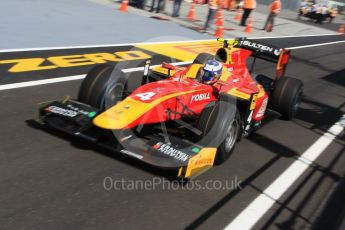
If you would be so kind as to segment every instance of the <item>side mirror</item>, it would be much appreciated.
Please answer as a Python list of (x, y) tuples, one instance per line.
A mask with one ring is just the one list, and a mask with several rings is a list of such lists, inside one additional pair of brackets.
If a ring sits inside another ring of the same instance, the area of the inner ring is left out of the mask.
[(151, 62), (151, 59), (147, 59), (145, 63), (143, 74), (143, 76), (141, 85), (143, 85), (147, 83), (148, 76)]

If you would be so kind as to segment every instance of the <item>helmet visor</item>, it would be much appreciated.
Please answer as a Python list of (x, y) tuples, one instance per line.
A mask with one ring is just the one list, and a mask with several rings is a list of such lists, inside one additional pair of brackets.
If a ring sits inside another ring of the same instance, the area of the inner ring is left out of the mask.
[(202, 76), (203, 81), (207, 82), (213, 80), (214, 77), (216, 77), (216, 74), (212, 72), (206, 71), (204, 71), (204, 73), (203, 78)]

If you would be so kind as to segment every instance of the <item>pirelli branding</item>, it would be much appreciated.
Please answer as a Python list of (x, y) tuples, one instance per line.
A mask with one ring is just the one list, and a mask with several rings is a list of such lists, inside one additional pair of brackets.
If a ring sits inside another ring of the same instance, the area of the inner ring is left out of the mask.
[(117, 62), (138, 60), (151, 58), (150, 55), (140, 50), (133, 50), (129, 51), (120, 51), (112, 53), (101, 52), (99, 53), (87, 53), (83, 54), (73, 55), (52, 56), (45, 58), (20, 58), (14, 59), (0, 60), (0, 65), (9, 65), (8, 72), (14, 73), (35, 71), (46, 70), (51, 70), (59, 68), (76, 67), (89, 65), (100, 64), (110, 62)]

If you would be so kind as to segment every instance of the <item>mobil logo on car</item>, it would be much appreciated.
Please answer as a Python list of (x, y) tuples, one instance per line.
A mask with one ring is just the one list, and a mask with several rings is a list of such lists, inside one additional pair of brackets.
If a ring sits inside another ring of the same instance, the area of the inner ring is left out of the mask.
[(202, 101), (210, 99), (210, 94), (209, 92), (207, 93), (201, 93), (193, 95), (192, 94), (191, 101), (192, 102)]

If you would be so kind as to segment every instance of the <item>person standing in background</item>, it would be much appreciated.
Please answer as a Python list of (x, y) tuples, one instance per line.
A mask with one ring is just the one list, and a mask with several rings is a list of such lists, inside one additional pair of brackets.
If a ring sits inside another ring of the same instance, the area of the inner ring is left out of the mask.
[(173, 10), (172, 17), (179, 17), (180, 8), (181, 6), (182, 0), (174, 0)]
[(142, 9), (144, 9), (144, 0), (137, 0), (137, 5), (136, 3), (137, 8)]
[[(149, 12), (153, 12), (155, 9), (156, 13), (159, 13), (160, 9), (161, 6), (164, 0), (152, 0), (151, 8), (150, 8)], [(155, 7), (155, 3), (157, 2), (157, 7)]]
[(203, 28), (201, 31), (202, 32), (207, 32), (207, 30), (210, 25), (210, 24), (214, 19), (217, 11), (219, 7), (220, 1), (218, 0), (209, 0), (208, 2), (209, 10), (204, 27)]
[(244, 0), (243, 3), (243, 10), (244, 10), (241, 21), (240, 25), (242, 26), (246, 26), (246, 22), (249, 16), (253, 9), (254, 10), (256, 7), (256, 0)]
[(329, 23), (332, 23), (333, 19), (337, 16), (338, 10), (336, 6), (334, 6), (334, 7), (330, 9), (329, 16)]
[(235, 0), (228, 0), (228, 10), (230, 11), (234, 11), (235, 9), (235, 4), (236, 4)]
[(266, 30), (268, 25), (271, 24), (271, 30), (273, 29), (274, 21), (275, 17), (277, 16), (281, 9), (281, 1), (279, 0), (273, 0), (273, 2), (269, 5), (269, 9), (270, 13), (263, 28), (263, 30)]

